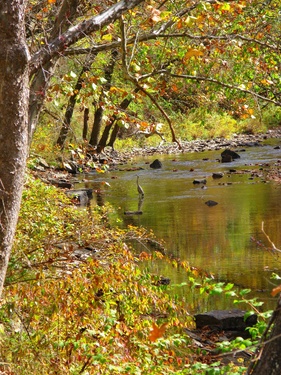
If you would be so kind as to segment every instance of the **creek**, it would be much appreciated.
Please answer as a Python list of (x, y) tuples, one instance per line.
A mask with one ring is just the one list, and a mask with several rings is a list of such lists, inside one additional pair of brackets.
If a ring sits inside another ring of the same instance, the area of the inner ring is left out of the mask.
[[(169, 255), (182, 260), (212, 276), (215, 280), (233, 283), (239, 289), (251, 288), (251, 297), (257, 297), (264, 302), (264, 310), (274, 308), (276, 301), (269, 293), (279, 282), (270, 278), (273, 272), (281, 276), (281, 253), (272, 251), (274, 243), (281, 250), (281, 184), (273, 181), (265, 181), (263, 173), (267, 163), (271, 165), (280, 161), (281, 151), (273, 147), (280, 144), (280, 139), (266, 140), (263, 146), (245, 148), (237, 151), (241, 158), (229, 163), (219, 163), (221, 150), (196, 153), (185, 153), (174, 155), (155, 155), (147, 157), (136, 157), (127, 165), (120, 166), (115, 170), (102, 174), (92, 173), (84, 176), (88, 183), (83, 185), (97, 192), (91, 203), (101, 205), (108, 201), (114, 208), (110, 220), (113, 225), (125, 226), (129, 224), (146, 228), (153, 231), (157, 238), (163, 239)], [(213, 309), (233, 308), (232, 301), (221, 295), (202, 298), (199, 293), (192, 292), (188, 286), (178, 286), (186, 281), (186, 273), (160, 260), (148, 262), (146, 266), (150, 271), (169, 278), (174, 285), (174, 293), (183, 295), (186, 299), (191, 312), (200, 312)], [(136, 184), (136, 175), (139, 175), (139, 181), (145, 193), (143, 201), (139, 201)], [(162, 162), (163, 168), (155, 170), (148, 165), (157, 158)], [(124, 215), (124, 211), (136, 211), (141, 209), (143, 215)], [(206, 185), (193, 184), (194, 179), (203, 179), (207, 181)], [(218, 179), (212, 178), (213, 172), (223, 172), (223, 177)], [(217, 205), (210, 207), (204, 203), (209, 200), (217, 201)], [(144, 247), (139, 245), (138, 251), (148, 251)]]

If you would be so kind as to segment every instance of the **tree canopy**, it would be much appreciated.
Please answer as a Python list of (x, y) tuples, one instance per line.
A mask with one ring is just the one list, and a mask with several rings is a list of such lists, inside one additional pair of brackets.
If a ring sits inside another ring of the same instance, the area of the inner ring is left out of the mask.
[[(182, 1), (137, 1), (117, 3), (107, 9), (108, 4), (93, 6), (88, 2), (70, 1), (55, 1), (29, 2), (26, 12), (26, 20), (28, 43), (32, 52), (30, 63), (31, 93), (29, 121), (31, 136), (35, 130), (42, 103), (46, 96), (51, 95), (49, 100), (67, 95), (76, 95), (75, 78), (76, 73), (71, 70), (71, 65), (78, 61), (82, 68), (89, 58), (91, 62), (84, 75), (79, 100), (85, 104), (89, 99), (99, 104), (110, 113), (114, 113), (120, 125), (130, 121), (120, 106), (121, 101), (126, 97), (130, 100), (141, 101), (143, 97), (148, 98), (159, 109), (159, 114), (170, 127), (173, 141), (176, 141), (173, 125), (165, 108), (165, 102), (174, 103), (177, 108), (189, 108), (202, 102), (208, 97), (210, 101), (217, 102), (231, 113), (241, 115), (245, 117), (253, 115), (254, 109), (247, 101), (246, 96), (250, 97), (257, 107), (269, 102), (280, 107), (280, 45), (279, 38), (280, 16), (280, 6), (276, 0), (262, 4), (257, 1), (211, 1), (190, 2)], [(112, 51), (116, 51), (113, 81), (109, 82), (103, 71)], [(51, 77), (58, 74), (58, 78), (51, 86), (51, 93), (48, 89)], [(62, 74), (62, 66), (67, 66), (66, 75)], [(142, 126), (146, 127), (146, 122), (142, 121)]]

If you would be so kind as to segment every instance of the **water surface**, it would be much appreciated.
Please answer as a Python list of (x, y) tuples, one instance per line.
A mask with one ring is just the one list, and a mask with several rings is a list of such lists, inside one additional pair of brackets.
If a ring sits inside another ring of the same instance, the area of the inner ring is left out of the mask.
[[(110, 171), (104, 175), (87, 175), (87, 186), (103, 191), (93, 199), (93, 204), (108, 202), (115, 208), (116, 212), (112, 217), (112, 223), (118, 225), (132, 224), (153, 230), (157, 237), (164, 239), (169, 254), (186, 261), (190, 264), (213, 275), (216, 280), (232, 282), (240, 288), (251, 288), (257, 296), (265, 301), (265, 308), (274, 307), (275, 302), (269, 295), (276, 282), (270, 279), (273, 271), (281, 276), (281, 255), (271, 252), (272, 246), (261, 229), (263, 222), (265, 231), (277, 248), (281, 249), (281, 184), (265, 181), (261, 171), (267, 167), (263, 164), (277, 162), (281, 157), (281, 151), (272, 147), (281, 142), (276, 140), (261, 147), (252, 147), (238, 151), (241, 158), (229, 163), (219, 163), (220, 151), (208, 151), (200, 153), (189, 153), (177, 155), (155, 155), (151, 157), (133, 159), (132, 168), (143, 168), (138, 171), (128, 171), (128, 166), (122, 166), (123, 170)], [(192, 310), (199, 311), (214, 308), (226, 308), (230, 302), (221, 297), (202, 301), (183, 288), (180, 292), (186, 294)], [(186, 277), (185, 273), (168, 266), (160, 261), (147, 265), (154, 272), (170, 277), (173, 283), (178, 284), (185, 281)], [(140, 206), (136, 185), (136, 174), (140, 175), (140, 183), (146, 194)], [(163, 163), (163, 169), (153, 170), (148, 165), (157, 158)], [(143, 215), (126, 216), (123, 211), (133, 211), (142, 209)], [(194, 179), (207, 179), (207, 185), (194, 185)], [(224, 176), (220, 180), (212, 177), (213, 172), (223, 172)], [(209, 200), (217, 201), (217, 206), (209, 207), (204, 203)], [(101, 185), (102, 180), (108, 182), (111, 186)]]

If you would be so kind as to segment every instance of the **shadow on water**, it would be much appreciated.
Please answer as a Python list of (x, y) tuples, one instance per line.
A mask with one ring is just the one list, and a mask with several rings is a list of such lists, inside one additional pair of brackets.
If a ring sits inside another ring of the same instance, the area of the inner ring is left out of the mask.
[[(214, 276), (216, 280), (231, 282), (242, 288), (253, 289), (254, 295), (265, 301), (265, 309), (273, 307), (275, 303), (270, 297), (270, 292), (276, 282), (270, 279), (273, 271), (281, 276), (281, 257), (271, 251), (271, 245), (262, 230), (262, 222), (264, 222), (264, 229), (277, 248), (281, 246), (281, 184), (265, 181), (262, 174), (265, 163), (273, 163), (281, 158), (280, 149), (274, 149), (272, 145), (248, 148), (244, 151), (238, 151), (241, 158), (229, 163), (219, 163), (220, 151), (212, 151), (174, 155), (162, 155), (133, 159), (133, 166), (143, 168), (137, 172), (117, 170), (103, 175), (87, 175), (87, 186), (103, 192), (92, 204), (108, 202), (115, 208), (116, 212), (111, 219), (114, 225), (129, 225), (142, 226), (153, 231), (157, 237), (163, 239), (170, 255), (182, 259)], [(224, 301), (221, 296), (203, 301), (192, 295), (183, 288), (176, 288), (175, 293), (189, 294), (188, 301), (193, 312), (216, 308), (228, 308), (228, 301)], [(187, 275), (159, 260), (147, 265), (150, 270), (170, 278), (175, 285), (185, 281)], [(158, 157), (162, 161), (163, 169), (153, 170), (148, 165)], [(144, 199), (140, 201), (137, 190), (136, 179), (138, 173), (139, 181), (145, 193)], [(142, 211), (142, 215), (124, 215), (124, 211)], [(193, 184), (194, 179), (206, 179), (207, 184)], [(223, 177), (218, 179), (212, 177), (214, 172), (223, 172)], [(216, 206), (209, 206), (205, 204), (209, 200), (217, 202)], [(101, 181), (106, 181), (111, 186), (101, 185)]]

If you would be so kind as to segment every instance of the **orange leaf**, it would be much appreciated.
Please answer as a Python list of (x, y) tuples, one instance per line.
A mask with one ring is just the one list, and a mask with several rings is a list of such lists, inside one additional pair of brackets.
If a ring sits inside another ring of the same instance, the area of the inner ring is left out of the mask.
[(151, 332), (149, 336), (149, 340), (153, 342), (157, 341), (156, 340), (164, 335), (167, 325), (167, 323), (162, 324), (159, 328), (155, 323), (153, 323), (153, 327)]
[(181, 19), (180, 19), (177, 24), (177, 29), (181, 29), (183, 27), (183, 23)]
[(191, 49), (187, 51), (184, 57), (186, 59), (193, 57), (198, 57), (203, 55), (204, 54), (203, 52), (196, 49)]
[(150, 254), (148, 254), (148, 253), (144, 251), (139, 254), (139, 259), (142, 260), (147, 260), (151, 258)]
[(171, 89), (173, 92), (177, 92), (178, 90), (178, 86), (174, 84), (171, 85)]
[(280, 291), (281, 293), (281, 285), (278, 286), (273, 289), (272, 288), (271, 294), (274, 298)]
[(52, 4), (56, 3), (56, 0), (48, 0), (49, 5), (50, 4)]
[(96, 172), (100, 173), (104, 173), (105, 171), (99, 168), (96, 168)]

